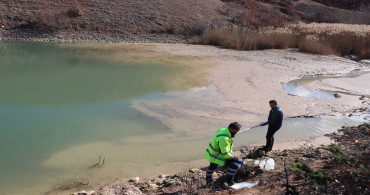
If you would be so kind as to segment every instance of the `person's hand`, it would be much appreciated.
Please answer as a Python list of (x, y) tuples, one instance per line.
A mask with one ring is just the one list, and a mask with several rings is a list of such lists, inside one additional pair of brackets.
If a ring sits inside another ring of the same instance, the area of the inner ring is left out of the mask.
[(241, 160), (236, 157), (232, 157), (228, 160), (231, 160), (233, 162), (239, 162), (237, 161)]
[(265, 123), (260, 123), (260, 126), (265, 126)]
[(245, 162), (244, 161), (239, 159), (237, 162), (237, 163), (241, 165), (245, 165)]
[(232, 157), (230, 160), (239, 164), (243, 165), (246, 163), (244, 161), (236, 157)]

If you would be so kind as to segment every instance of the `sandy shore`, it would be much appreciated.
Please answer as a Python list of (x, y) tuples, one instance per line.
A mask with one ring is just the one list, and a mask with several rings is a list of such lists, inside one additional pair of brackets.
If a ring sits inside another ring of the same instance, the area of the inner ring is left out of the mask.
[[(276, 99), (284, 111), (285, 117), (308, 116), (340, 116), (361, 105), (360, 95), (370, 96), (369, 90), (370, 76), (369, 72), (362, 73), (360, 76), (348, 78), (339, 78), (350, 73), (370, 70), (370, 64), (366, 62), (356, 62), (342, 57), (307, 54), (292, 50), (241, 51), (208, 46), (177, 44), (156, 44), (156, 52), (207, 58), (220, 64), (212, 69), (209, 75), (207, 89), (213, 89), (215, 94), (203, 94), (200, 88), (190, 93), (199, 93), (203, 100), (199, 104), (188, 102), (187, 97), (171, 102), (165, 100), (154, 102), (139, 101), (135, 106), (140, 111), (158, 119), (176, 132), (179, 126), (187, 123), (189, 129), (200, 128), (209, 129), (201, 135), (210, 134), (214, 131), (213, 127), (219, 127), (230, 121), (241, 121), (244, 127), (266, 120), (269, 111), (268, 100)], [(304, 87), (310, 90), (327, 90), (339, 93), (341, 98), (323, 99), (303, 97), (289, 94), (284, 90), (283, 86), (290, 81), (297, 79), (309, 77), (321, 77), (323, 76), (340, 76), (337, 78), (321, 79), (303, 84)], [(276, 150), (293, 149), (303, 147), (315, 147), (332, 143), (328, 137), (319, 136), (294, 140), (286, 142), (276, 141), (274, 148)], [(208, 162), (203, 159), (187, 163), (193, 166), (204, 167)], [(183, 132), (179, 129), (178, 135), (184, 133), (200, 134), (198, 132)]]
[[(292, 80), (307, 77), (339, 75), (344, 75), (356, 71), (370, 71), (370, 64), (366, 63), (357, 62), (340, 57), (307, 54), (292, 50), (240, 51), (207, 46), (184, 45), (178, 44), (176, 45), (157, 45), (157, 51), (185, 55), (204, 57), (217, 61), (220, 65), (213, 70), (209, 78), (210, 86), (214, 88), (228, 100), (234, 103), (234, 107), (249, 113), (265, 115), (269, 111), (268, 102), (271, 98), (277, 100), (279, 104), (282, 108), (286, 117), (290, 117), (306, 115), (314, 116), (325, 115), (339, 115), (359, 106), (362, 102), (358, 101), (358, 95), (370, 95), (369, 86), (370, 80), (370, 76), (369, 72), (358, 77), (350, 78), (337, 78), (321, 80), (312, 83), (308, 83), (303, 86), (309, 89), (324, 89), (340, 93), (341, 98), (333, 99), (324, 99), (310, 98), (291, 95), (284, 91), (283, 85)], [(316, 83), (325, 83), (320, 85)]]
[[(211, 63), (217, 62), (217, 66), (209, 70), (207, 86), (202, 88), (194, 88), (180, 95), (176, 94), (169, 97), (156, 100), (140, 100), (133, 103), (133, 107), (146, 115), (157, 119), (170, 128), (173, 132), (172, 136), (177, 137), (186, 136), (209, 137), (215, 130), (233, 121), (239, 121), (245, 129), (266, 120), (269, 110), (268, 101), (272, 99), (277, 100), (284, 113), (285, 118), (307, 116), (345, 116), (352, 110), (361, 106), (360, 95), (369, 96), (370, 73), (366, 72), (357, 77), (341, 78), (341, 76), (356, 72), (370, 71), (370, 64), (363, 62), (356, 62), (342, 57), (307, 54), (292, 50), (241, 51), (208, 46), (177, 44), (155, 44), (156, 52), (205, 58)], [(330, 78), (315, 80), (311, 82), (305, 82), (302, 86), (310, 90), (326, 90), (340, 94), (341, 98), (324, 99), (304, 97), (288, 94), (283, 87), (286, 83), (296, 79), (318, 77), (326, 77), (340, 76), (338, 78)], [(280, 143), (281, 147), (276, 144), (276, 149), (287, 149), (291, 146), (300, 147), (302, 143), (317, 142), (306, 138), (288, 143)], [(191, 69), (196, 69), (196, 65), (189, 61)], [(330, 140), (318, 139), (322, 143), (330, 143)], [(199, 68), (207, 65), (202, 63)], [(202, 72), (203, 77), (208, 75)]]
[[(303, 97), (289, 94), (284, 90), (283, 86), (290, 81), (307, 77), (340, 76), (355, 72), (369, 70), (370, 64), (352, 61), (343, 57), (315, 55), (303, 53), (293, 50), (237, 51), (239, 50), (224, 49), (212, 46), (187, 45), (183, 44), (155, 44), (156, 52), (188, 56), (194, 56), (208, 59), (213, 63), (217, 61), (218, 65), (211, 69), (208, 78), (208, 86), (189, 90), (180, 96), (176, 95), (167, 99), (153, 100), (147, 101), (143, 100), (135, 102), (133, 107), (145, 114), (157, 119), (170, 128), (173, 132), (172, 136), (178, 137), (187, 136), (209, 137), (217, 129), (232, 121), (239, 121), (245, 128), (266, 120), (269, 110), (268, 100), (273, 99), (277, 100), (284, 112), (285, 117), (308, 116), (341, 116), (353, 109), (361, 106), (360, 95), (370, 95), (368, 84), (370, 81), (369, 72), (357, 77), (345, 78), (334, 78), (307, 82), (302, 86), (308, 89), (327, 90), (339, 93), (341, 98), (323, 99)], [(298, 148), (304, 146), (317, 146), (331, 143), (330, 139), (323, 137), (303, 137), (292, 141), (284, 142), (277, 140), (274, 149), (280, 150)], [(192, 165), (204, 166), (205, 161), (198, 161)], [(197, 67), (193, 63), (191, 67)], [(328, 83), (323, 85), (324, 81)], [(327, 89), (329, 84), (331, 88)], [(342, 92), (339, 88), (343, 88)]]

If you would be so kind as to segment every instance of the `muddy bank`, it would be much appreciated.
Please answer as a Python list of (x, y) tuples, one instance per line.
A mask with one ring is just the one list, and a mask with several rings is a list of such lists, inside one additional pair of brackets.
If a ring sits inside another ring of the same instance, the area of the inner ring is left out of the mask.
[[(193, 169), (173, 175), (162, 175), (143, 181), (134, 181), (130, 183), (102, 187), (95, 192), (98, 194), (111, 194), (115, 193), (132, 194), (228, 194), (311, 194), (365, 194), (369, 193), (369, 145), (370, 127), (367, 123), (354, 127), (343, 127), (336, 132), (326, 136), (334, 142), (329, 145), (321, 145), (316, 147), (311, 145), (303, 145), (299, 148), (280, 151), (275, 151), (267, 155), (259, 155), (257, 147), (244, 147), (239, 151), (238, 156), (243, 159), (247, 164), (239, 169), (235, 177), (236, 182), (246, 182), (253, 183), (257, 181), (259, 182), (255, 187), (238, 190), (232, 190), (223, 184), (225, 173), (225, 169), (216, 170), (215, 176), (216, 180), (214, 185), (210, 186), (205, 186), (205, 171), (207, 167), (200, 169)], [(254, 160), (261, 160), (271, 158), (275, 160), (275, 166), (273, 170), (269, 171), (262, 171), (259, 166), (255, 164)]]

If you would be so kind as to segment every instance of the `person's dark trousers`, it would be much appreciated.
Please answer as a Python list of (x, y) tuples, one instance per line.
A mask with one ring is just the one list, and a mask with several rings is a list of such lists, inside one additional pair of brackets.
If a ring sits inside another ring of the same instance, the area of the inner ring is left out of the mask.
[(240, 165), (237, 162), (228, 160), (227, 161), (225, 165), (227, 168), (228, 166), (228, 171), (226, 177), (226, 181), (228, 182), (233, 181), (234, 177), (234, 176), (238, 170)]
[[(226, 177), (226, 181), (232, 181), (234, 178), (234, 176), (239, 168), (239, 164), (236, 162), (229, 160), (227, 160), (225, 166), (226, 168), (227, 166), (228, 170)], [(214, 181), (213, 176), (214, 171), (217, 169), (218, 165), (214, 163), (210, 163), (210, 164), (207, 170), (206, 174), (206, 178), (207, 184), (213, 184)]]
[(214, 171), (217, 169), (218, 165), (214, 163), (210, 163), (210, 164), (207, 170), (206, 175), (206, 183), (209, 184), (213, 184), (214, 181), (213, 176)]
[(268, 131), (266, 137), (266, 144), (265, 148), (264, 148), (266, 152), (267, 152), (271, 151), (274, 143), (274, 134), (281, 128), (279, 127), (273, 127), (269, 126), (268, 129)]

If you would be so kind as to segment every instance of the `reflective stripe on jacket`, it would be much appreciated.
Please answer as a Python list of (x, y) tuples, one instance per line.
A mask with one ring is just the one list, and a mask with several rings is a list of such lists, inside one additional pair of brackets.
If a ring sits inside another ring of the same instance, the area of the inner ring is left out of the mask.
[(217, 164), (221, 166), (225, 166), (226, 160), (232, 157), (233, 151), (232, 153), (233, 142), (231, 138), (231, 134), (228, 128), (225, 128), (218, 130), (213, 137), (204, 154), (204, 156), (209, 162)]

